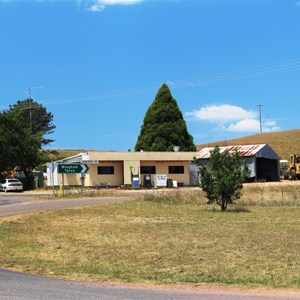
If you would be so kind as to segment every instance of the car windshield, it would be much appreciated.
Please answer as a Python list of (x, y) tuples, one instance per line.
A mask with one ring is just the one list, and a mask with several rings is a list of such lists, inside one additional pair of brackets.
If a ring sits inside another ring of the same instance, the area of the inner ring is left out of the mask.
[(19, 180), (17, 179), (8, 179), (8, 182), (19, 182)]

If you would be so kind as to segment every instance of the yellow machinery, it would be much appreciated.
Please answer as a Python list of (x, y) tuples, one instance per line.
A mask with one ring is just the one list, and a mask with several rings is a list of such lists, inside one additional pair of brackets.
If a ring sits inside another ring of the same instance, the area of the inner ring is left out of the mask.
[(291, 154), (290, 157), (290, 161), (288, 170), (289, 178), (292, 180), (300, 179), (300, 154)]

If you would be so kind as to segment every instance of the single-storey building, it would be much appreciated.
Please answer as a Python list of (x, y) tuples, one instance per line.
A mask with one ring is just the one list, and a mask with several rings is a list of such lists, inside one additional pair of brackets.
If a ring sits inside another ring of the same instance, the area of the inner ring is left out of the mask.
[[(233, 153), (237, 151), (242, 159), (246, 162), (251, 172), (250, 179), (254, 181), (280, 181), (280, 158), (277, 154), (269, 145), (265, 144), (254, 144), (252, 145), (241, 145), (225, 146), (219, 147), (221, 152), (229, 151), (229, 153)], [(197, 153), (196, 157), (205, 164), (210, 158), (211, 151), (215, 148), (212, 147), (203, 148), (203, 149)]]
[[(190, 166), (197, 152), (136, 152), (90, 151), (47, 164), (47, 186), (57, 186), (61, 185), (76, 186), (83, 185), (87, 187), (132, 187), (157, 187), (165, 185), (168, 179), (171, 180), (179, 185), (190, 186), (193, 181), (191, 177), (197, 177), (197, 174), (191, 173)], [(78, 169), (78, 163), (83, 167)], [(76, 172), (82, 169), (83, 173)]]

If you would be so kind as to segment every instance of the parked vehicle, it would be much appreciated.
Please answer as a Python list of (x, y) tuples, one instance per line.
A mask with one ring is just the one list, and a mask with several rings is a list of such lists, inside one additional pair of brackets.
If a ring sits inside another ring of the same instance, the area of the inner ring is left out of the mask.
[(291, 180), (296, 180), (296, 179), (300, 180), (300, 154), (292, 154), (290, 155), (290, 159), (289, 166), (287, 172), (287, 178)]
[(23, 190), (23, 185), (18, 179), (14, 178), (6, 178), (8, 179), (3, 179), (0, 184), (0, 190), (5, 191), (3, 192), (14, 191), (18, 191), (22, 192)]

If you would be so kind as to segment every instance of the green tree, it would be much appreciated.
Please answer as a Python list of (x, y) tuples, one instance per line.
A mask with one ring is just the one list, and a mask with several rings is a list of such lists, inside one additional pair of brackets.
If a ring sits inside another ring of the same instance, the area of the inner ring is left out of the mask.
[(0, 112), (0, 171), (2, 172), (8, 169), (10, 165), (11, 160), (10, 143), (10, 139), (11, 135), (10, 133), (11, 129), (9, 121), (6, 113)]
[(167, 84), (163, 84), (159, 90), (154, 100), (146, 112), (139, 136), (135, 147), (135, 151), (172, 151), (174, 146), (179, 146), (181, 151), (196, 151), (196, 147), (193, 141), (193, 137), (188, 132), (187, 127), (176, 101), (172, 96)]
[(43, 145), (49, 144), (52, 140), (44, 138), (44, 135), (52, 133), (55, 127), (52, 122), (53, 118), (53, 115), (47, 112), (45, 108), (31, 99), (29, 99), (22, 101), (18, 101), (17, 104), (11, 106), (8, 110), (0, 112), (0, 171), (11, 171), (16, 167), (23, 172), (26, 178), (25, 189), (31, 185), (32, 177), (32, 172), (39, 164), (41, 162), (42, 154), (41, 150)]
[(46, 138), (45, 135), (53, 133), (56, 127), (53, 123), (53, 115), (49, 112), (47, 112), (46, 108), (39, 103), (31, 99), (26, 99), (18, 102), (14, 105), (10, 105), (9, 112), (14, 118), (18, 120), (18, 123), (22, 124), (22, 127), (30, 129), (32, 136), (37, 134), (42, 133), (43, 137), (41, 142), (41, 146), (46, 145), (53, 142), (54, 140)]
[(246, 164), (242, 162), (238, 153), (236, 152), (232, 154), (227, 151), (221, 152), (219, 147), (215, 147), (211, 152), (210, 161), (206, 164), (201, 164), (198, 160), (197, 162), (200, 167), (200, 186), (206, 194), (206, 198), (208, 199), (208, 203), (216, 203), (221, 206), (222, 211), (226, 210), (228, 204), (233, 203), (233, 201), (239, 199), (241, 195), (241, 191), (243, 187), (243, 183), (249, 177), (249, 170)]

